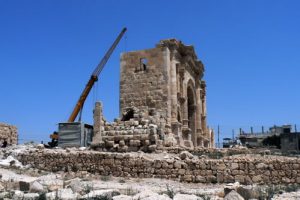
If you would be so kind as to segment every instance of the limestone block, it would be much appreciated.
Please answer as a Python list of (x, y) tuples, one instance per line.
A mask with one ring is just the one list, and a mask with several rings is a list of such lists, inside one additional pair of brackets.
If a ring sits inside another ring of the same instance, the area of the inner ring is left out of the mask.
[(179, 156), (180, 156), (180, 159), (183, 160), (188, 159), (186, 158), (191, 159), (195, 157), (189, 152), (187, 151), (182, 151)]
[(142, 119), (141, 121), (141, 125), (148, 125), (149, 124), (149, 120), (145, 119)]
[(193, 180), (193, 176), (191, 175), (184, 175), (182, 179), (184, 182), (192, 182)]
[(150, 140), (144, 140), (143, 144), (146, 146), (149, 146), (150, 144)]
[(174, 197), (173, 200), (197, 200), (200, 198), (198, 196), (191, 194), (193, 195), (187, 194), (181, 194), (177, 193)]
[(44, 192), (44, 188), (42, 184), (41, 184), (37, 181), (33, 181), (35, 182), (31, 183), (30, 188), (30, 192), (35, 193), (40, 193)]
[(108, 148), (112, 148), (114, 145), (115, 144), (114, 141), (105, 141), (105, 147)]
[(126, 146), (125, 145), (125, 141), (124, 140), (120, 140), (119, 142), (119, 146), (122, 147)]
[(157, 146), (158, 145), (150, 145), (148, 148), (148, 149), (150, 152), (154, 152), (156, 150)]
[(259, 163), (256, 165), (256, 169), (267, 169), (268, 167), (268, 165), (264, 163)]
[(231, 163), (230, 168), (232, 170), (238, 169), (239, 167), (238, 163)]
[(252, 181), (255, 183), (258, 183), (262, 181), (263, 180), (261, 175), (257, 175), (252, 177)]
[(199, 183), (197, 182), (201, 183), (205, 183), (206, 181), (205, 177), (198, 175), (195, 177), (195, 182), (196, 182)]
[(243, 200), (245, 199), (234, 190), (233, 189), (230, 193), (225, 196), (224, 200)]
[(139, 140), (130, 140), (130, 146), (134, 146), (137, 147), (141, 146), (141, 141)]
[(137, 135), (133, 135), (132, 137), (132, 140), (141, 140), (141, 134)]
[(217, 170), (225, 170), (226, 169), (226, 165), (223, 163), (219, 163), (217, 166)]
[(157, 133), (157, 129), (155, 128), (151, 128), (150, 126), (150, 135), (156, 135)]
[(116, 200), (132, 200), (132, 197), (131, 196), (123, 195), (117, 195), (119, 196), (115, 196), (111, 199)]
[(235, 182), (235, 180), (233, 176), (226, 174), (224, 177), (224, 182), (226, 183), (230, 183)]
[[(40, 183), (44, 186), (48, 188), (49, 189), (47, 190), (54, 191), (58, 189), (62, 189), (63, 187), (63, 181), (59, 179), (54, 175), (44, 175), (46, 176), (42, 176), (37, 179), (38, 182)], [(79, 164), (78, 167), (79, 169)]]
[(28, 193), (24, 194), (23, 200), (34, 200), (39, 199), (39, 196), (41, 196), (37, 193)]
[(58, 198), (58, 199), (65, 200), (71, 200), (76, 199), (78, 198), (78, 194), (74, 193), (73, 192), (70, 188), (66, 188), (68, 189), (60, 189), (56, 191), (51, 192), (46, 194), (46, 198), (49, 200), (54, 200)]
[(15, 190), (12, 198), (13, 199), (19, 200), (20, 198), (20, 200), (23, 199), (24, 195), (24, 193), (25, 192), (21, 191), (16, 190), (16, 192)]
[(260, 195), (259, 192), (258, 187), (249, 185), (247, 186), (241, 186), (237, 187), (236, 192), (240, 194), (244, 199), (259, 199)]
[(135, 146), (128, 146), (128, 149), (126, 149), (130, 152), (137, 152), (139, 149), (139, 147)]
[(217, 177), (213, 175), (208, 175), (206, 178), (206, 179), (208, 182), (209, 183), (217, 183)]
[(236, 182), (245, 183), (245, 176), (243, 175), (237, 175), (236, 174), (235, 179)]
[(10, 196), (10, 192), (1, 192), (0, 195), (0, 199), (8, 199)]
[(175, 161), (174, 163), (174, 167), (178, 169), (181, 169), (182, 165), (182, 163), (178, 161)]
[(0, 192), (2, 192), (6, 189), (5, 188), (2, 184), (1, 182), (0, 185)]
[(157, 141), (158, 139), (157, 135), (150, 135), (149, 138), (150, 141), (153, 142)]
[(184, 175), (186, 171), (185, 169), (179, 169), (178, 172), (179, 175)]
[(149, 139), (149, 135), (147, 134), (142, 134), (140, 137), (141, 140), (148, 140)]

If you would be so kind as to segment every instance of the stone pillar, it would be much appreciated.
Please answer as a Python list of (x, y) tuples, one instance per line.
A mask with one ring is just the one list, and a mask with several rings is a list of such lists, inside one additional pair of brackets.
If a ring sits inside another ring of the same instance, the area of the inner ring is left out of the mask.
[(171, 67), (172, 69), (171, 62), (171, 53), (169, 49), (168, 48), (164, 48), (163, 53), (163, 60), (164, 58), (163, 66), (162, 66), (164, 71), (163, 72), (165, 76), (164, 78), (167, 79), (167, 93), (168, 91), (167, 98), (167, 104), (166, 102), (167, 108), (163, 110), (167, 111), (166, 112), (166, 115), (167, 125), (171, 126), (172, 116), (172, 107), (171, 100), (172, 96), (171, 79)]
[(183, 127), (188, 128), (188, 108), (187, 93), (187, 83), (183, 82), (183, 96), (185, 99), (185, 101), (183, 103), (183, 115), (182, 119)]
[(95, 105), (93, 119), (94, 117), (94, 127), (93, 131), (94, 131), (93, 139), (92, 141), (93, 145), (99, 144), (102, 140), (101, 130), (102, 128), (102, 121), (103, 117), (102, 110), (102, 106), (101, 102), (96, 102)]
[(203, 116), (203, 120), (202, 121), (203, 125), (202, 125), (204, 130), (203, 130), (204, 132), (207, 128), (206, 117), (206, 97), (205, 95), (202, 101), (202, 105), (203, 111), (202, 110)]
[(196, 136), (194, 142), (193, 140), (194, 144), (195, 147), (199, 146), (198, 142), (197, 141), (198, 137), (200, 137), (202, 133), (201, 124), (201, 112), (202, 108), (201, 97), (201, 90), (199, 82), (197, 83), (196, 84), (196, 125), (195, 123), (196, 129), (196, 134), (195, 134)]
[(214, 130), (210, 128), (209, 130), (210, 136), (210, 147), (213, 148), (215, 147), (214, 134)]
[(203, 134), (206, 136), (207, 136), (207, 132), (206, 115), (206, 86), (205, 81), (201, 81), (201, 97), (202, 113), (201, 122)]
[(177, 85), (177, 72), (176, 74), (177, 65), (178, 61), (175, 60), (173, 54), (172, 59), (170, 65), (171, 65), (170, 72), (170, 89), (171, 95), (170, 93), (171, 107), (171, 123), (176, 122), (177, 120)]

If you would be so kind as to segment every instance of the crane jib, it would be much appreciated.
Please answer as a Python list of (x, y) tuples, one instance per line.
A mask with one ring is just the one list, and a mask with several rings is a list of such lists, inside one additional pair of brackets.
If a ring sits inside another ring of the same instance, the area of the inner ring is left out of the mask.
[(95, 69), (90, 78), (87, 84), (75, 106), (68, 120), (68, 122), (74, 122), (79, 112), (82, 108), (87, 97), (94, 84), (98, 79), (98, 77), (108, 60), (112, 53), (126, 31), (127, 29), (126, 27), (122, 29), (122, 30), (115, 41), (114, 42)]
[(128, 29), (124, 28), (123, 28), (121, 32), (110, 48), (104, 56), (96, 68), (93, 73), (93, 75), (98, 76), (101, 72), (104, 66), (108, 60), (115, 48), (119, 42), (126, 31)]

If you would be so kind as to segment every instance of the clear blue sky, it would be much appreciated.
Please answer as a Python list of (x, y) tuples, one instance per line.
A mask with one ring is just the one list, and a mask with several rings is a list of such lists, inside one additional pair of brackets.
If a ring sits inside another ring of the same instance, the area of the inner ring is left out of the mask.
[(99, 82), (91, 94), (85, 105), (83, 116), (84, 121), (92, 124), (92, 111), (95, 100), (99, 98), (104, 104), (104, 113), (107, 119), (111, 121), (119, 115), (119, 60), (121, 52), (154, 47), (159, 40), (169, 38), (177, 38), (188, 44), (194, 45), (199, 58), (203, 61), (206, 70), (204, 78), (207, 82), (208, 123), (214, 127), (220, 123), (223, 136), (230, 135), (233, 128), (265, 125), (299, 123), (300, 119), (300, 95), (299, 91), (300, 81), (300, 1), (266, 0), (231, 0), (223, 1), (211, 0), (203, 1), (155, 0), (143, 1), (139, 0), (109, 1), (64, 1), (0, 0), (0, 102), (0, 122), (18, 125), (21, 140), (48, 140), (48, 135), (57, 129), (57, 123), (66, 121), (90, 75), (123, 26), (128, 28), (126, 39), (122, 40), (104, 69)]

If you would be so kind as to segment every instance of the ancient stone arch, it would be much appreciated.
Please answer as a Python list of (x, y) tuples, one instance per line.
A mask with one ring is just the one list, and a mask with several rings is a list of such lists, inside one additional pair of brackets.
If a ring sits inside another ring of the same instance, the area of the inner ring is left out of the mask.
[[(120, 111), (121, 117), (124, 117), (124, 121), (132, 119), (132, 112), (128, 112), (127, 107), (137, 107), (140, 111), (142, 117), (147, 118), (146, 120), (158, 126), (159, 133), (169, 139), (176, 139), (177, 145), (191, 148), (204, 145), (204, 141), (212, 143), (206, 125), (206, 112), (205, 83), (202, 79), (204, 74), (204, 67), (201, 61), (198, 59), (193, 46), (185, 45), (180, 41), (175, 39), (161, 40), (155, 48), (123, 53), (121, 57), (120, 98)], [(169, 145), (165, 138), (159, 144)], [(131, 122), (124, 122), (129, 124)]]

